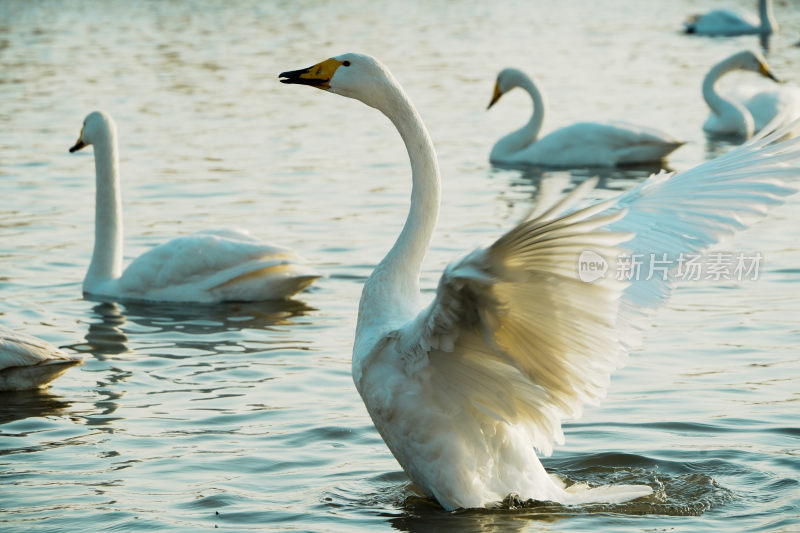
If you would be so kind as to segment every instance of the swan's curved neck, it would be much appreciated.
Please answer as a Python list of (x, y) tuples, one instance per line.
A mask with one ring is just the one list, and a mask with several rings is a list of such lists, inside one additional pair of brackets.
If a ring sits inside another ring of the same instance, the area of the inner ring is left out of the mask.
[(736, 127), (740, 134), (750, 137), (754, 131), (754, 121), (752, 116), (746, 108), (739, 103), (721, 96), (716, 89), (717, 82), (723, 75), (739, 68), (738, 60), (734, 57), (713, 66), (704, 79), (702, 89), (704, 99), (715, 115)]
[(89, 293), (95, 292), (100, 283), (120, 277), (122, 268), (122, 225), (121, 200), (119, 184), (117, 142), (113, 130), (108, 130), (92, 143), (94, 152), (96, 179), (95, 223), (95, 239), (92, 259), (83, 284), (83, 291)]
[(388, 96), (375, 103), (369, 103), (386, 115), (394, 124), (404, 141), (410, 160), (412, 175), (412, 187), (409, 213), (402, 231), (391, 249), (379, 264), (365, 284), (359, 310), (359, 328), (381, 321), (386, 325), (394, 317), (405, 322), (411, 313), (416, 313), (419, 294), (419, 276), (423, 259), (428, 249), (433, 231), (437, 222), (440, 198), (440, 180), (437, 159), (431, 139), (418, 113), (399, 85), (391, 84), (388, 88)]
[(761, 23), (761, 31), (764, 33), (777, 32), (778, 28), (777, 21), (773, 12), (771, 0), (760, 0), (759, 5), (759, 12)]
[(501, 160), (527, 147), (538, 138), (544, 120), (545, 110), (544, 96), (533, 81), (526, 75), (520, 71), (515, 71), (512, 79), (511, 88), (518, 87), (522, 88), (531, 96), (533, 103), (533, 112), (531, 118), (523, 127), (504, 136), (494, 146), (490, 155), (490, 160)]

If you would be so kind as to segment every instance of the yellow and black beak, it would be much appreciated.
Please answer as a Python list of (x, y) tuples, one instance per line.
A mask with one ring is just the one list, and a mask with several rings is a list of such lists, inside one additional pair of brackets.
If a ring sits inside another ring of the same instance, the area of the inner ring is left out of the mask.
[(83, 132), (83, 128), (82, 128), (77, 141), (70, 149), (69, 147), (69, 153), (73, 153), (83, 148), (88, 145), (83, 141), (82, 136)]
[(331, 58), (305, 69), (284, 72), (279, 75), (280, 81), (287, 84), (298, 84), (311, 86), (326, 90), (330, 88), (330, 82), (336, 71), (344, 62)]
[(759, 71), (760, 74), (771, 79), (776, 82), (780, 82), (780, 81), (772, 72), (766, 64), (766, 63), (761, 62), (760, 64)]
[(499, 83), (496, 83), (494, 88), (494, 92), (491, 100), (488, 106), (487, 105), (487, 109), (490, 109), (502, 96), (504, 94), (500, 89)]
[(83, 141), (79, 139), (73, 147), (69, 148), (69, 153), (73, 153), (87, 146)]

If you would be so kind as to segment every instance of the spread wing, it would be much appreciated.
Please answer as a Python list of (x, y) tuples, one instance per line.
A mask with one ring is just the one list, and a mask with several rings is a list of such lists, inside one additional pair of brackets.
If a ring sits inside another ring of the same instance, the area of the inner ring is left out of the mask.
[(795, 192), (795, 187), (787, 184), (785, 180), (799, 177), (800, 139), (776, 142), (800, 123), (796, 122), (778, 130), (760, 135), (729, 153), (678, 174), (663, 173), (651, 177), (641, 185), (620, 196), (607, 212), (626, 209), (626, 215), (608, 226), (608, 230), (633, 232), (636, 236), (625, 244), (633, 263), (638, 263), (638, 271), (622, 297), (619, 327), (634, 326), (637, 330), (646, 325), (649, 314), (668, 300), (682, 269), (701, 252), (766, 215), (770, 209), (783, 203), (784, 197)]
[[(561, 419), (580, 415), (584, 403), (595, 403), (604, 396), (611, 372), (623, 364), (628, 350), (637, 343), (637, 334), (646, 310), (665, 302), (675, 279), (620, 280), (613, 274), (620, 254), (662, 250), (671, 254), (702, 249), (758, 218), (793, 190), (782, 184), (781, 178), (799, 175), (800, 147), (797, 140), (775, 143), (782, 131), (765, 138), (758, 138), (726, 155), (678, 175), (660, 174), (619, 198), (564, 215), (583, 190), (577, 190), (558, 205), (534, 219), (523, 222), (487, 248), (477, 250), (446, 268), (434, 299), (417, 317), (392, 334), (407, 373), (422, 376), (449, 398), (455, 409), (475, 409), (488, 417), (526, 428), (536, 447), (545, 454), (551, 453), (553, 441), (562, 442)], [(594, 265), (607, 264), (606, 275), (582, 282), (577, 263), (585, 258)]]

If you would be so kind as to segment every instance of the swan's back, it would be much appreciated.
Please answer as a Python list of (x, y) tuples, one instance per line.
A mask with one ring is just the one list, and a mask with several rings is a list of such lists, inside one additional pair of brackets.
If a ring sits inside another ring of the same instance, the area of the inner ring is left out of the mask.
[(605, 122), (580, 122), (556, 130), (533, 143), (527, 148), (513, 155), (519, 162), (556, 167), (585, 166), (612, 166), (620, 164), (634, 164), (661, 160), (684, 143), (680, 140), (654, 129), (618, 121)]
[(319, 275), (291, 250), (265, 244), (252, 237), (248, 232), (234, 229), (220, 229), (203, 231), (173, 239), (147, 251), (131, 263), (118, 281), (119, 292), (126, 299), (160, 301), (255, 301), (287, 298), (310, 285)]
[(729, 9), (714, 10), (702, 15), (697, 15), (691, 18), (685, 24), (686, 33), (709, 35), (728, 36), (754, 33), (761, 31), (761, 21), (758, 16), (747, 12), (741, 12)]
[(780, 115), (782, 122), (786, 124), (800, 117), (800, 87), (788, 86), (761, 87), (755, 86), (737, 85), (729, 91), (729, 96), (744, 105), (753, 118), (755, 131), (761, 130), (774, 119)]

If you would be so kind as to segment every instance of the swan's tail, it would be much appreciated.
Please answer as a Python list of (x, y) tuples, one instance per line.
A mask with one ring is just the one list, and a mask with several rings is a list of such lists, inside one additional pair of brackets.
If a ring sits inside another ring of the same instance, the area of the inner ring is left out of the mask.
[(217, 295), (221, 300), (234, 301), (250, 301), (287, 299), (306, 288), (322, 275), (305, 264), (278, 260), (275, 261), (252, 262), (239, 268), (241, 272), (210, 288), (208, 292)]
[(53, 359), (36, 365), (8, 367), (0, 371), (0, 391), (15, 391), (28, 390), (46, 387), (54, 380), (63, 374), (70, 368), (76, 365), (83, 364), (82, 359)]

